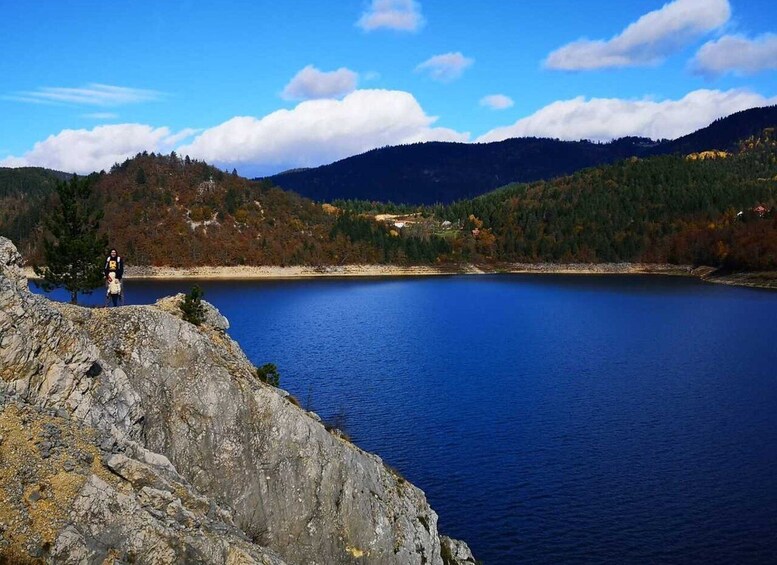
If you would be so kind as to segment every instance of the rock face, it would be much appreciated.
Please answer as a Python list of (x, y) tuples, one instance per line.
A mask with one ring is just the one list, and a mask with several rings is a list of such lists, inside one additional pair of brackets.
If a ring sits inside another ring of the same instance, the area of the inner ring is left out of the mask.
[(209, 304), (204, 326), (198, 328), (180, 319), (179, 296), (161, 300), (156, 306), (93, 310), (53, 302), (30, 293), (20, 267), (21, 259), (9, 240), (0, 239), (0, 495), (11, 502), (0, 513), (0, 558), (65, 562), (99, 562), (108, 557), (126, 561), (164, 563), (427, 563), (434, 564), (475, 562), (465, 544), (438, 536), (436, 513), (428, 506), (423, 493), (387, 468), (380, 459), (329, 433), (316, 418), (298, 407), (282, 392), (257, 380), (254, 369), (237, 344), (224, 333), (229, 323)]

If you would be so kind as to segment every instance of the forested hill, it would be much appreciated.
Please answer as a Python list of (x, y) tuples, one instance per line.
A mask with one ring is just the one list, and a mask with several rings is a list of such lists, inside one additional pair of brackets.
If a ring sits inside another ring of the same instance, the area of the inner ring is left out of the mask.
[(293, 171), (270, 177), (273, 183), (316, 200), (355, 199), (428, 204), (470, 198), (511, 182), (550, 178), (588, 167), (619, 160), (643, 151), (652, 141), (640, 138), (627, 138), (604, 144), (582, 141), (573, 142), (538, 138), (516, 138), (494, 143), (472, 144), (444, 142), (431, 142), (381, 148), (318, 168)]
[(728, 151), (736, 150), (739, 141), (750, 137), (759, 135), (765, 128), (777, 127), (777, 105), (758, 108), (754, 108), (732, 114), (725, 118), (718, 119), (708, 126), (678, 139), (662, 143), (647, 153), (650, 154), (671, 154), (676, 153), (685, 154), (714, 149)]
[[(251, 181), (187, 157), (143, 153), (114, 166), (110, 171), (89, 175), (95, 207), (102, 213), (101, 230), (131, 265), (166, 265), (178, 267), (205, 265), (323, 265), (384, 261), (384, 251), (366, 242), (352, 241), (345, 235), (334, 230), (337, 219), (334, 208), (316, 204), (291, 192), (281, 190), (264, 181)], [(58, 204), (52, 176), (42, 172), (33, 183), (29, 171), (9, 168), (10, 187), (6, 195), (0, 194), (0, 234), (12, 238), (27, 260), (34, 263), (41, 262), (42, 212)], [(396, 239), (393, 248), (402, 254), (405, 246), (418, 247), (418, 243), (412, 237)], [(422, 256), (411, 251), (408, 255), (415, 261), (436, 259), (433, 250)]]
[(12, 168), (0, 168), (0, 230), (3, 234), (15, 241), (26, 239), (27, 235), (40, 222), (42, 210), (40, 202), (53, 191), (58, 181), (68, 179), (73, 175), (58, 171), (34, 167)]
[(611, 165), (592, 168), (550, 181), (511, 185), (477, 198), (449, 205), (424, 208), (429, 217), (442, 217), (461, 226), (465, 237), (461, 250), (504, 261), (538, 262), (647, 262), (720, 266), (736, 270), (777, 270), (777, 138), (773, 127), (742, 141), (735, 152), (709, 151), (686, 155), (667, 155), (642, 159), (634, 157)]
[(643, 138), (624, 138), (607, 143), (562, 141), (542, 138), (516, 138), (494, 143), (473, 144), (433, 142), (382, 148), (316, 168), (291, 171), (268, 177), (274, 184), (319, 201), (354, 199), (416, 204), (447, 203), (476, 196), (512, 182), (529, 182), (542, 179), (547, 180), (589, 167), (615, 162), (628, 157), (697, 152), (709, 149), (731, 150), (739, 141), (777, 124), (777, 105), (743, 111), (719, 120), (707, 127), (676, 140), (658, 142)]
[[(90, 175), (95, 205), (103, 213), (102, 230), (131, 265), (167, 265), (181, 267), (208, 265), (299, 265), (318, 266), (367, 263), (455, 265), (465, 263), (496, 264), (506, 262), (664, 262), (720, 266), (742, 270), (777, 270), (777, 144), (773, 127), (740, 143), (735, 150), (625, 159), (613, 164), (590, 168), (549, 181), (513, 184), (481, 196), (447, 205), (402, 207), (366, 201), (342, 201), (322, 205), (264, 182), (251, 181), (196, 161), (172, 155), (142, 154), (113, 167), (110, 172)], [(27, 260), (38, 261), (43, 226), (23, 224), (29, 228), (16, 239)], [(28, 215), (57, 205), (57, 197), (49, 190), (30, 191), (29, 196), (19, 200)], [(13, 216), (0, 223), (0, 235), (12, 235), (7, 226), (20, 225)]]

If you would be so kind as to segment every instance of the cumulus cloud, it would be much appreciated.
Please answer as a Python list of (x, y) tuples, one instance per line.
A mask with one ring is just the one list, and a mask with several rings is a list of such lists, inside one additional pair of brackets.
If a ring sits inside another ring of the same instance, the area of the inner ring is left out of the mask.
[[(172, 134), (167, 127), (154, 128), (148, 125), (138, 124), (116, 124), (96, 127), (90, 130), (82, 129), (67, 129), (40, 142), (35, 143), (32, 149), (21, 156), (10, 156), (0, 161), (0, 166), (12, 167), (29, 166), (39, 166), (69, 172), (84, 174), (110, 168), (114, 163), (123, 161), (141, 151), (168, 152), (182, 139), (179, 134)], [(192, 130), (183, 130), (190, 135)]]
[(728, 0), (675, 0), (654, 11), (647, 13), (610, 40), (594, 40), (582, 39), (566, 45), (550, 53), (544, 63), (546, 68), (557, 70), (587, 70), (616, 67), (641, 66), (657, 64), (667, 55), (681, 48), (704, 33), (718, 28), (729, 20), (731, 11)]
[(312, 65), (308, 65), (297, 73), (285, 87), (282, 93), (282, 98), (290, 100), (304, 100), (326, 98), (338, 98), (355, 90), (358, 78), (358, 74), (344, 67), (330, 72), (323, 72)]
[(421, 63), (415, 68), (416, 72), (427, 72), (432, 79), (441, 82), (450, 82), (460, 77), (466, 69), (474, 63), (474, 59), (465, 57), (461, 52), (451, 52), (444, 54), (436, 55)]
[(777, 34), (766, 34), (753, 40), (740, 36), (726, 35), (717, 40), (705, 43), (699, 50), (691, 63), (691, 68), (698, 73), (713, 76), (731, 72), (739, 74), (753, 74), (766, 70), (777, 70)]
[(163, 94), (155, 90), (141, 89), (95, 83), (91, 83), (85, 86), (77, 88), (63, 87), (42, 87), (33, 91), (23, 92), (7, 97), (19, 101), (32, 103), (69, 104), (99, 106), (109, 107), (156, 100), (161, 98)]
[(486, 107), (496, 110), (501, 110), (509, 108), (514, 105), (514, 101), (508, 96), (501, 94), (495, 94), (491, 95), (488, 95), (480, 99), (480, 105)]
[(403, 31), (417, 31), (423, 26), (424, 22), (419, 3), (414, 0), (372, 0), (370, 7), (357, 22), (357, 26), (368, 32), (382, 28)]
[(203, 132), (188, 145), (179, 148), (178, 152), (224, 166), (236, 166), (244, 173), (252, 176), (270, 174), (290, 168), (316, 166), (382, 146), (435, 140), (446, 141), (468, 141), (468, 135), (444, 128), (432, 127), (437, 118), (427, 115), (412, 95), (406, 92), (382, 90), (356, 90), (341, 100), (312, 100), (303, 102), (290, 110), (280, 110), (260, 118), (248, 116), (236, 117)]
[(606, 140), (626, 136), (643, 136), (655, 139), (664, 138), (676, 138), (706, 126), (716, 119), (744, 109), (777, 103), (777, 97), (767, 98), (759, 94), (743, 90), (696, 90), (677, 100), (656, 101), (651, 99), (633, 100), (578, 97), (570, 100), (558, 101), (542, 108), (533, 114), (516, 122), (512, 125), (492, 130), (475, 140), (479, 142), (501, 141), (508, 138), (529, 136), (557, 138), (567, 140), (589, 139), (594, 140)]

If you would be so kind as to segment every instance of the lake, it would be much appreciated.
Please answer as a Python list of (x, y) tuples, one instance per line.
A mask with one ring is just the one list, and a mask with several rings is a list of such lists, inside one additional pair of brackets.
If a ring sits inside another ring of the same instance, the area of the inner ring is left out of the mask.
[[(256, 282), (202, 282), (206, 297), (232, 322), (230, 332), (255, 364), (276, 363), (283, 387), (326, 419), (339, 423), (359, 446), (375, 453), (425, 491), (445, 534), (466, 540), (485, 564), (578, 562), (643, 563), (751, 563), (777, 561), (777, 292), (707, 284), (693, 279), (647, 276), (504, 275), (464, 277)], [(127, 303), (149, 303), (162, 296), (191, 289), (192, 282), (127, 282)], [(88, 299), (102, 304), (101, 293)]]

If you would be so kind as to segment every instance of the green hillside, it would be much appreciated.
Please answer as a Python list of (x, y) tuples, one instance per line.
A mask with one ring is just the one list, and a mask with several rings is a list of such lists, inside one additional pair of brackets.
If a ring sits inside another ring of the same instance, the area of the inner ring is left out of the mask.
[[(362, 201), (339, 201), (322, 205), (262, 181), (251, 181), (194, 160), (173, 155), (142, 154), (113, 167), (109, 173), (93, 174), (95, 202), (104, 214), (102, 227), (112, 246), (119, 248), (130, 264), (186, 267), (205, 265), (332, 265), (366, 263), (457, 265), (462, 263), (549, 262), (640, 262), (712, 265), (738, 270), (777, 270), (777, 145), (773, 128), (740, 143), (734, 151), (628, 159), (546, 181), (509, 185), (482, 196), (445, 205), (411, 207)], [(13, 238), (30, 260), (40, 260), (40, 214), (57, 202), (51, 191), (56, 179), (49, 172), (18, 171), (13, 184), (3, 184), (1, 234)]]
[[(662, 156), (645, 159), (632, 158), (612, 165), (589, 169), (551, 181), (509, 186), (472, 200), (427, 210), (435, 216), (459, 220), (469, 228), (474, 226), (470, 216), (480, 219), (496, 238), (486, 255), (501, 260), (569, 262), (573, 261), (592, 262), (637, 261), (728, 265), (741, 268), (777, 268), (777, 232), (774, 215), (777, 198), (777, 149), (773, 130), (766, 130), (763, 135), (743, 142), (735, 154), (714, 153), (688, 156)], [(759, 205), (766, 207), (763, 217), (751, 210)]]

